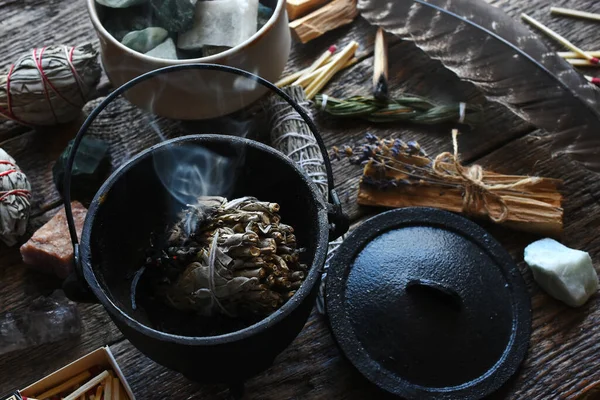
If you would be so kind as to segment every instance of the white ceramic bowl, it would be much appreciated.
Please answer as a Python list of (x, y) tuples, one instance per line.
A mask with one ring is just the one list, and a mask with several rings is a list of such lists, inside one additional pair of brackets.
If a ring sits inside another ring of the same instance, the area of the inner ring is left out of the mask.
[[(190, 63), (207, 63), (220, 64), (239, 68), (256, 74), (272, 82), (276, 81), (282, 73), (290, 54), (291, 40), (285, 4), (285, 0), (273, 0), (276, 4), (272, 17), (257, 33), (241, 44), (227, 51), (208, 57), (180, 60), (169, 60), (152, 57), (133, 51), (116, 40), (103, 26), (100, 20), (95, 0), (87, 0), (89, 14), (100, 41), (102, 65), (112, 84), (117, 87), (144, 73), (167, 66)], [(139, 85), (125, 94), (126, 98), (138, 107), (151, 111), (160, 116), (176, 119), (192, 120), (213, 118), (234, 112), (254, 102), (268, 90), (252, 82), (248, 79), (223, 72), (190, 70), (161, 75)]]

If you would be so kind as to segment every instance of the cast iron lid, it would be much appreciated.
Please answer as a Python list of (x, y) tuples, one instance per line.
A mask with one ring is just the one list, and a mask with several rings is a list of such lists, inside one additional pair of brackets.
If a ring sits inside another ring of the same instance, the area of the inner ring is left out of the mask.
[(496, 390), (514, 374), (526, 354), (531, 330), (530, 301), (526, 286), (518, 269), (506, 251), (485, 231), (473, 222), (452, 213), (428, 208), (407, 208), (387, 212), (370, 219), (353, 232), (338, 250), (328, 270), (326, 292), (326, 305), (333, 333), (344, 354), (361, 373), (382, 389), (408, 399), (479, 399)]

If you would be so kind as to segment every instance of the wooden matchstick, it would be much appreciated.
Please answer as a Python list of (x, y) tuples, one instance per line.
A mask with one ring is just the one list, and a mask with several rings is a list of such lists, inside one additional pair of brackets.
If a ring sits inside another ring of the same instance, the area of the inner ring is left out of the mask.
[[(581, 57), (578, 53), (572, 52), (557, 52), (557, 55), (562, 58), (568, 59), (577, 58), (581, 58)], [(600, 51), (586, 51), (584, 52), (594, 57), (600, 58)]]
[[(93, 378), (74, 392), (67, 396), (62, 400), (74, 400), (76, 399), (86, 392), (107, 379), (111, 375), (109, 375), (108, 371), (103, 371), (102, 373)], [(108, 399), (105, 392), (105, 399), (109, 400)]]
[(81, 384), (92, 376), (89, 371), (85, 371), (66, 381), (58, 386), (48, 390), (36, 396), (37, 398), (42, 399), (46, 399), (57, 395), (71, 388), (76, 385)]
[(600, 64), (596, 63), (594, 63), (586, 59), (566, 59), (566, 61), (570, 64), (574, 66), (581, 67), (600, 67)]
[(586, 79), (591, 83), (597, 86), (600, 86), (600, 78), (596, 77), (589, 76), (585, 76)]
[[(294, 85), (301, 86), (305, 88), (321, 73), (322, 73), (325, 68), (328, 68), (333, 61), (325, 65), (314, 71), (309, 74), (306, 74), (291, 84)], [(354, 57), (345, 64), (342, 69), (345, 69), (353, 65), (358, 62), (358, 58)]]
[(588, 54), (554, 31), (542, 24), (538, 21), (525, 14), (521, 14), (521, 18), (537, 28), (547, 35), (560, 43), (564, 46), (568, 48), (572, 51), (578, 54), (583, 58), (587, 59), (590, 63), (594, 64), (598, 64), (600, 61), (599, 59)]
[(281, 79), (275, 83), (275, 86), (280, 87), (288, 86), (301, 77), (306, 74), (315, 70), (323, 65), (330, 60), (332, 54), (336, 51), (337, 47), (334, 44), (309, 67), (302, 70), (296, 72), (288, 76)]
[(120, 397), (120, 383), (119, 378), (115, 377), (112, 380), (112, 388), (113, 400), (121, 400)]
[(336, 73), (340, 71), (347, 62), (352, 58), (358, 47), (358, 42), (353, 41), (345, 47), (336, 57), (334, 61), (317, 76), (306, 89), (306, 99), (311, 100), (329, 81)]
[(383, 29), (379, 28), (376, 34), (374, 52), (374, 59), (373, 90), (374, 98), (381, 100), (387, 100), (389, 95), (388, 78), (388, 54), (387, 43)]
[(559, 15), (572, 17), (592, 20), (596, 21), (600, 21), (600, 14), (570, 9), (558, 7), (551, 7), (551, 13), (555, 15)]
[(305, 75), (311, 73), (326, 64), (327, 62), (336, 51), (337, 47), (333, 45), (329, 47), (327, 51), (320, 56), (309, 68), (305, 70)]

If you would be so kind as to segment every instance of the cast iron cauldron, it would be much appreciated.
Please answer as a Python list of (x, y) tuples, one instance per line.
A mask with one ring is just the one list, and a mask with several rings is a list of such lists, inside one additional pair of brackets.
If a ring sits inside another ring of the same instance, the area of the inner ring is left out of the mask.
[[(303, 109), (284, 93), (268, 82), (250, 73), (235, 68), (206, 64), (186, 64), (157, 70), (141, 76), (122, 86), (105, 99), (90, 115), (76, 136), (68, 161), (64, 189), (65, 207), (75, 255), (75, 272), (65, 283), (65, 293), (76, 301), (99, 301), (128, 340), (149, 358), (194, 380), (204, 382), (238, 383), (270, 366), (277, 355), (292, 342), (303, 327), (313, 306), (325, 261), (328, 241), (341, 235), (348, 229), (348, 221), (341, 211), (339, 200), (334, 190), (331, 168), (324, 145), (313, 122)], [(132, 310), (130, 299), (132, 273), (140, 268), (153, 231), (164, 229), (168, 212), (173, 200), (170, 193), (162, 184), (153, 165), (156, 158), (175, 148), (200, 147), (229, 158), (243, 161), (237, 170), (233, 193), (228, 193), (231, 198), (250, 195), (280, 204), (282, 220), (295, 227), (298, 243), (305, 247), (304, 260), (311, 267), (304, 284), (283, 307), (268, 317), (244, 329), (216, 336), (193, 337), (170, 334), (151, 328), (142, 309)], [(160, 74), (193, 69), (223, 71), (248, 78), (272, 90), (295, 109), (309, 125), (324, 155), (330, 191), (328, 205), (311, 180), (289, 159), (274, 149), (251, 140), (231, 136), (215, 135), (186, 136), (164, 142), (142, 152), (122, 166), (108, 178), (91, 203), (79, 244), (70, 207), (70, 173), (79, 143), (90, 125), (102, 110), (119, 95), (137, 84)]]

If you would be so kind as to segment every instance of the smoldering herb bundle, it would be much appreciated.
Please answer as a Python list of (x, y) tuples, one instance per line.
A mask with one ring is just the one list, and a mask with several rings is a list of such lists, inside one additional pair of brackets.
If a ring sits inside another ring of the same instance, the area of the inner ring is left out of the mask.
[(222, 197), (201, 197), (196, 204), (188, 206), (180, 215), (179, 219), (170, 229), (166, 245), (149, 256), (144, 267), (137, 273), (132, 286), (132, 303), (135, 310), (136, 290), (137, 282), (142, 274), (144, 281), (148, 282), (156, 297), (166, 305), (182, 311), (192, 311), (201, 316), (256, 317), (265, 317), (277, 310), (299, 289), (307, 274), (307, 266), (300, 261), (302, 249), (298, 248), (293, 228), (281, 222), (278, 204), (258, 201), (255, 197), (244, 197), (229, 201)]

